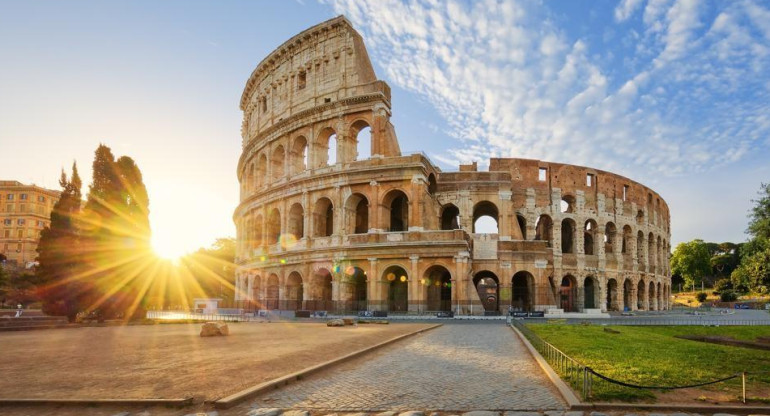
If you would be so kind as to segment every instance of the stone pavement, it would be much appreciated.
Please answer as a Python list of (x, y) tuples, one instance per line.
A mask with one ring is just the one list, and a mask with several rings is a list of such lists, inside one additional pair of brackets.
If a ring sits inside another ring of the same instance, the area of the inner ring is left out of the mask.
[(247, 407), (317, 410), (331, 410), (341, 412), (371, 412), (391, 410), (426, 409), (433, 411), (465, 411), (477, 409), (498, 410), (526, 410), (565, 409), (566, 405), (538, 365), (512, 331), (502, 323), (449, 324), (403, 341), (330, 370), (256, 398)]

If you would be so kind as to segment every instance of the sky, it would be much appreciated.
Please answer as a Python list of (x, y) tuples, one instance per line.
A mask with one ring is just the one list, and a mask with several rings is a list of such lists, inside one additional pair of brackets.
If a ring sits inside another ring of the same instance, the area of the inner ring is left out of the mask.
[(76, 160), (87, 185), (94, 151), (100, 142), (111, 147), (116, 156), (130, 155), (142, 170), (149, 193), (154, 245), (170, 255), (210, 245), (216, 237), (235, 236), (232, 214), (239, 200), (236, 165), (241, 149), (239, 100), (246, 80), (261, 59), (290, 37), (311, 26), (344, 13), (363, 36), (378, 76), (392, 86), (393, 123), (403, 152), (422, 150), (444, 170), (456, 170), (458, 164), (476, 161), (485, 169), (490, 157), (520, 157), (590, 166), (624, 175), (651, 187), (667, 201), (672, 214), (672, 244), (699, 238), (709, 241), (744, 241), (748, 210), (761, 182), (770, 182), (770, 4), (759, 0), (712, 2), (691, 0), (491, 1), (298, 0), (294, 1), (0, 1), (0, 177), (57, 189), (59, 174)]

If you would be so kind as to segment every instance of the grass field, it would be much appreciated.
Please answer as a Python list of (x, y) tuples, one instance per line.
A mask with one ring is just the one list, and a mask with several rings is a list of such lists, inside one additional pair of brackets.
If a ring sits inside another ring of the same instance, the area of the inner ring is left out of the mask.
[[(741, 371), (756, 372), (770, 372), (770, 355), (768, 351), (712, 344), (675, 338), (674, 335), (712, 335), (727, 336), (743, 340), (753, 340), (759, 336), (770, 336), (770, 327), (701, 327), (689, 326), (655, 327), (639, 327), (621, 326), (613, 327), (619, 334), (605, 332), (602, 326), (586, 326), (555, 324), (533, 324), (527, 326), (541, 337), (581, 363), (608, 377), (633, 384), (662, 386), (687, 385), (722, 378)], [(714, 402), (737, 401), (741, 391), (741, 378), (697, 389), (677, 390), (664, 394), (663, 390), (641, 390), (622, 387), (602, 381), (594, 376), (593, 400), (598, 401), (657, 401), (697, 400)], [(770, 395), (770, 373), (748, 377), (747, 395), (758, 400), (768, 399)]]

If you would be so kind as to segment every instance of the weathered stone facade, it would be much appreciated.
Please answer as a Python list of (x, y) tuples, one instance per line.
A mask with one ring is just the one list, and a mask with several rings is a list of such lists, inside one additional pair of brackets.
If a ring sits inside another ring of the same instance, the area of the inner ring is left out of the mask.
[[(654, 191), (624, 177), (592, 168), (524, 159), (491, 159), (488, 171), (478, 171), (475, 165), (461, 165), (458, 172), (443, 172), (423, 154), (402, 154), (390, 119), (390, 89), (385, 82), (377, 80), (361, 37), (344, 17), (335, 18), (296, 35), (265, 58), (251, 75), (241, 98), (243, 150), (237, 169), (242, 199), (234, 214), (238, 240), (236, 299), (245, 306), (263, 309), (307, 309), (336, 311), (387, 310), (393, 313), (417, 313), (442, 310), (476, 314), (506, 310), (510, 306), (527, 310), (563, 309), (569, 311), (669, 308), (670, 281), (669, 261), (670, 219), (667, 205)], [(487, 217), (497, 224), (497, 233), (474, 233), (478, 218)]]

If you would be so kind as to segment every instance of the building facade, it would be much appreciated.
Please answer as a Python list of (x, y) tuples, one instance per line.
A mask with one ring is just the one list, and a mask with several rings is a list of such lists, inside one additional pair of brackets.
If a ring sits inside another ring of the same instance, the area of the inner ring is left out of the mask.
[(17, 181), (7, 180), (0, 180), (0, 252), (7, 262), (18, 267), (27, 267), (37, 260), (37, 247), (42, 230), (50, 225), (50, 215), (54, 205), (58, 200), (60, 192), (43, 188), (33, 185), (25, 185)]
[(251, 74), (241, 98), (243, 151), (236, 169), (242, 196), (233, 216), (237, 229), (236, 300), (246, 308), (323, 310), (341, 312), (384, 310), (394, 313), (421, 313), (450, 310), (461, 314), (492, 314), (512, 308), (528, 311), (653, 310), (668, 309), (671, 282), (669, 267), (670, 215), (665, 201), (654, 191), (628, 178), (588, 167), (513, 158), (492, 158), (487, 171), (478, 171), (476, 164), (460, 166), (456, 172), (443, 172), (422, 153), (402, 154), (392, 123), (389, 85), (377, 79), (360, 35), (342, 15), (296, 35), (266, 57)]

